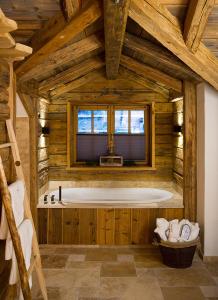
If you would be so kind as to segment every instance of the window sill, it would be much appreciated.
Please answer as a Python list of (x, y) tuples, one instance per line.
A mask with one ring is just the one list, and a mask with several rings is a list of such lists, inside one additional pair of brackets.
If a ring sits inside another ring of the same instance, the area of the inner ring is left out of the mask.
[(79, 171), (155, 171), (157, 170), (156, 167), (148, 166), (127, 166), (117, 167), (95, 166), (73, 166), (71, 167), (67, 167), (66, 170)]

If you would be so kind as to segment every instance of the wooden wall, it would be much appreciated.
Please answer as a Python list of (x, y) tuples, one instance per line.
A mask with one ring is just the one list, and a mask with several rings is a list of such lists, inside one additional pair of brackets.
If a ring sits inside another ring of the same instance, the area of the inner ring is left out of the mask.
[(39, 123), (38, 128), (39, 128), (38, 137), (38, 178), (39, 196), (43, 193), (48, 189), (48, 184), (49, 176), (48, 178), (49, 160), (48, 148), (49, 144), (49, 136), (41, 133), (41, 127), (45, 126), (49, 126), (48, 121), (48, 109), (49, 102), (43, 98), (39, 98), (38, 101), (38, 119)]
[[(167, 101), (166, 97), (153, 93), (146, 93), (136, 90), (132, 90), (131, 92), (123, 91), (118, 93), (102, 92), (79, 92), (71, 93), (70, 97), (66, 98), (57, 98), (52, 100), (49, 106), (50, 133), (49, 154), (49, 180), (111, 180), (111, 178), (119, 180), (147, 180), (154, 181), (158, 180), (165, 181), (172, 181), (172, 167), (173, 163), (172, 154), (172, 135), (173, 113), (173, 105)], [(124, 105), (149, 102), (154, 101), (155, 103), (156, 119), (155, 125), (156, 133), (156, 171), (150, 171), (126, 172), (122, 171), (116, 172), (111, 171), (103, 172), (98, 171), (94, 174), (90, 172), (66, 171), (67, 161), (67, 116), (66, 112), (68, 100), (75, 101), (79, 101), (82, 103), (91, 103), (95, 104), (100, 103), (109, 103), (113, 104), (118, 103), (123, 103)]]
[(151, 243), (153, 239), (153, 233), (155, 226), (155, 222), (157, 217), (167, 218), (169, 220), (176, 218), (183, 218), (183, 208), (173, 208), (161, 209), (156, 208), (132, 209), (128, 208), (118, 209), (108, 209), (62, 208), (64, 209), (58, 208), (40, 208), (38, 213), (39, 241), (42, 244), (82, 244), (93, 245), (97, 244), (102, 245), (127, 245), (134, 244), (138, 245)]
[[(183, 189), (183, 134), (178, 134), (174, 133), (173, 138), (173, 179), (176, 184), (181, 189), (179, 190)], [(173, 102), (173, 124), (176, 125), (183, 125), (183, 100), (180, 100), (176, 102)]]
[[(0, 60), (0, 144), (5, 143), (7, 140), (7, 135), (5, 121), (7, 119), (10, 117), (9, 112), (8, 100), (9, 96), (7, 90), (9, 86), (9, 65), (4, 62)], [(5, 149), (0, 149), (0, 152), (3, 162), (8, 182), (12, 181), (11, 174), (11, 167), (10, 152), (9, 148)]]
[(16, 120), (16, 136), (20, 155), (22, 163), (22, 166), (24, 174), (28, 195), (30, 195), (30, 149), (29, 145), (30, 141), (29, 132), (29, 118), (27, 117), (17, 117)]

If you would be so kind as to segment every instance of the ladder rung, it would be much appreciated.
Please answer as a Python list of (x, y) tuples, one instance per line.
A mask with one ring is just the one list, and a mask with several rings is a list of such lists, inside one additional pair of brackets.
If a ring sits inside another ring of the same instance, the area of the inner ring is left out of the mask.
[(12, 146), (12, 143), (3, 143), (5, 144), (0, 144), (0, 149), (10, 147)]
[(36, 261), (37, 257), (36, 255), (32, 260), (29, 268), (27, 274), (28, 272), (28, 276), (29, 278), (32, 273), (35, 266)]

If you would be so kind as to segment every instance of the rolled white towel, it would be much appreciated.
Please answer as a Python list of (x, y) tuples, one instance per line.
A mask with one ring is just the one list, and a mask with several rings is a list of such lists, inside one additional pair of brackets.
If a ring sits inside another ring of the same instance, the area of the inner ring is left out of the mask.
[(199, 224), (197, 223), (193, 224), (192, 225), (191, 230), (191, 234), (188, 240), (189, 241), (195, 240), (198, 236), (200, 231)]
[(158, 234), (159, 234), (160, 238), (165, 241), (167, 240), (167, 236), (166, 233), (169, 227), (169, 223), (166, 219), (162, 218), (157, 218), (156, 221), (156, 226), (157, 226), (155, 230), (153, 231)]
[(176, 219), (169, 222), (169, 234), (168, 241), (173, 242), (177, 242), (179, 240), (180, 234), (180, 226), (179, 221), (180, 220)]

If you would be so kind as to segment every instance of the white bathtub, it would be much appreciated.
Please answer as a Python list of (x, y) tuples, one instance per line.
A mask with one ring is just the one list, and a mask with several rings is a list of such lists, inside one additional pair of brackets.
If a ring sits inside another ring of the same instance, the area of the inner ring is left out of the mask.
[[(141, 206), (141, 207), (146, 206), (168, 200), (172, 199), (173, 195), (171, 192), (165, 190), (153, 188), (62, 188), (62, 204), (67, 206), (84, 205), (96, 207), (107, 206), (113, 207), (116, 206), (120, 207)], [(48, 195), (50, 196), (54, 195), (57, 202), (59, 199), (59, 190), (55, 190)]]

